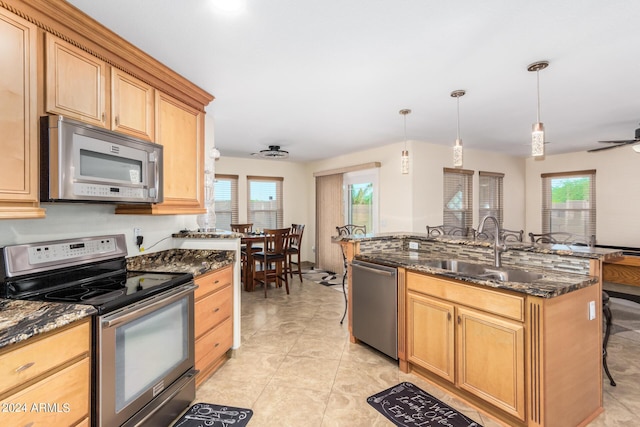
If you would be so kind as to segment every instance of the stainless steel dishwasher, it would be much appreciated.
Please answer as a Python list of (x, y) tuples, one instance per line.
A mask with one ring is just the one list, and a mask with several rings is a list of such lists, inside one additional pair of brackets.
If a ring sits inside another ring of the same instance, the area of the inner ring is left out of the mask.
[(352, 262), (352, 333), (358, 339), (397, 360), (398, 356), (397, 351), (397, 270), (394, 268), (356, 260)]

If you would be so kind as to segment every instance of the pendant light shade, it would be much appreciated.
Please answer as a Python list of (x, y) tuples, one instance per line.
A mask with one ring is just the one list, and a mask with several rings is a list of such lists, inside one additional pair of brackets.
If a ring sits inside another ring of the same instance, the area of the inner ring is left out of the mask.
[(409, 174), (409, 154), (407, 148), (406, 124), (406, 115), (411, 113), (411, 109), (402, 109), (398, 113), (404, 116), (404, 149), (401, 155), (401, 174)]
[(541, 157), (545, 155), (544, 145), (545, 143), (545, 132), (543, 124), (540, 120), (540, 94), (539, 75), (539, 71), (548, 67), (549, 63), (548, 61), (541, 61), (530, 64), (526, 69), (531, 72), (536, 72), (537, 84), (537, 122), (532, 125), (532, 157)]
[(453, 166), (459, 168), (463, 166), (463, 150), (462, 141), (460, 137), (460, 126), (459, 103), (460, 97), (464, 96), (466, 92), (463, 90), (458, 90), (451, 92), (451, 97), (456, 98), (457, 104), (457, 136), (453, 150)]

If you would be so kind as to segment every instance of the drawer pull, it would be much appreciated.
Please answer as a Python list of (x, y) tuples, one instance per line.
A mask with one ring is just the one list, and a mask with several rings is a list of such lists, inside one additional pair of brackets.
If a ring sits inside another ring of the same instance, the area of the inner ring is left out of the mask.
[(214, 281), (214, 284), (218, 284), (219, 283), (219, 279), (218, 279)]
[(216, 312), (220, 311), (220, 309), (221, 308), (217, 307), (213, 310), (213, 313), (218, 313)]
[(30, 422), (24, 425), (23, 427), (30, 427), (34, 426), (34, 422), (32, 422), (34, 421)]
[(217, 348), (220, 344), (221, 343), (215, 343), (214, 348)]
[(34, 365), (35, 365), (35, 362), (29, 362), (15, 369), (15, 372), (18, 373), (22, 372), (28, 369)]

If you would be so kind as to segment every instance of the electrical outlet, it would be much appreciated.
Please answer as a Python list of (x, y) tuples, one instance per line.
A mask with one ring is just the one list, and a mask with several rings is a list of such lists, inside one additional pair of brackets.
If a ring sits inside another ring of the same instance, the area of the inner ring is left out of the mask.
[(594, 320), (596, 317), (596, 306), (595, 301), (590, 301), (589, 304), (589, 320)]
[(409, 249), (416, 249), (416, 251), (419, 247), (419, 243), (417, 242), (410, 241), (409, 244)]
[(142, 232), (140, 228), (134, 228), (133, 231), (134, 241), (137, 237), (142, 235)]

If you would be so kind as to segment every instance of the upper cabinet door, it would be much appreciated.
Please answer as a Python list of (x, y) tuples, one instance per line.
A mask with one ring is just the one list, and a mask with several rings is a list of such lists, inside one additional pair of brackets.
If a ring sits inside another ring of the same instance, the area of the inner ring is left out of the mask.
[(51, 113), (59, 114), (102, 127), (106, 127), (108, 122), (106, 115), (107, 110), (106, 83), (105, 77), (107, 72), (107, 67), (106, 63), (74, 46), (48, 33), (46, 33), (46, 110)]
[(115, 68), (111, 68), (111, 129), (123, 133), (139, 138), (151, 141), (154, 141), (154, 88), (147, 84)]
[(36, 42), (37, 30), (35, 26), (23, 19), (1, 8), (0, 10), (0, 136), (0, 218), (44, 218), (44, 209), (39, 208), (38, 195), (38, 172), (37, 98), (36, 87), (37, 83)]

